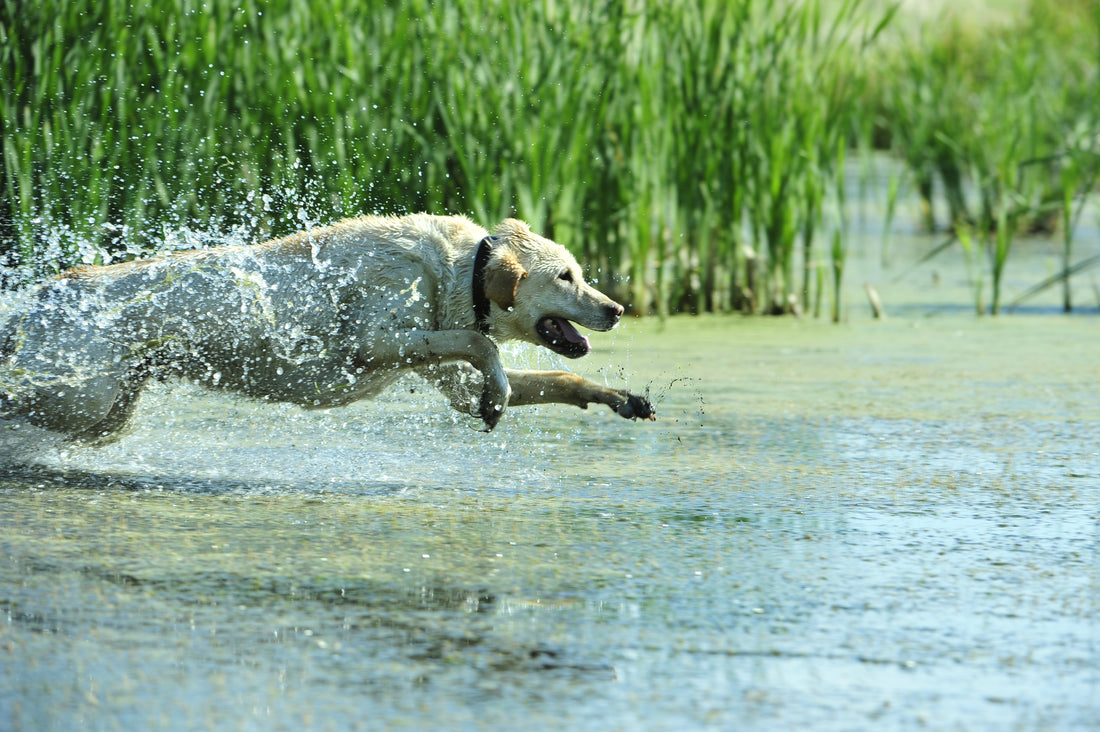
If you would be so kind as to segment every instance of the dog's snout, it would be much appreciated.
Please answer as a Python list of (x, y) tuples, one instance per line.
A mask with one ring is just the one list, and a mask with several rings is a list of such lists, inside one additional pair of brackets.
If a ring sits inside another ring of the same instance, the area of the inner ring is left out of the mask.
[(613, 323), (617, 323), (623, 314), (624, 310), (623, 306), (615, 302), (611, 302), (605, 306), (609, 318)]

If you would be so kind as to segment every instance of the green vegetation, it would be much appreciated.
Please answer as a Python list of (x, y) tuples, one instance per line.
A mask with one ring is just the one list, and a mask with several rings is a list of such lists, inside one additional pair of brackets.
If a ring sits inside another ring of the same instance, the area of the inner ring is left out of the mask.
[[(985, 258), (991, 286), (989, 312), (997, 313), (1001, 306), (1001, 280), (1016, 235), (1023, 230), (1062, 230), (1064, 272), (1052, 282), (1064, 283), (1064, 309), (1072, 309), (1068, 279), (1076, 270), (1072, 258), (1074, 228), (1085, 198), (1094, 191), (1100, 162), (1100, 7), (1094, 0), (1033, 0), (1007, 21), (978, 25), (973, 20), (941, 19), (885, 54), (881, 72), (872, 76), (868, 106), (877, 106), (879, 129), (908, 168), (924, 203), (926, 228), (937, 229), (933, 191), (939, 189), (946, 209), (946, 222), (971, 259)], [(977, 311), (984, 312), (981, 271), (973, 272)]]
[[(842, 185), (845, 156), (879, 142), (902, 155), (931, 206), (934, 179), (942, 181), (952, 223), (970, 226), (990, 261), (995, 301), (1014, 231), (1053, 205), (1051, 220), (1072, 220), (1096, 177), (1098, 28), (1093, 3), (1079, 0), (1071, 20), (1054, 11), (1057, 0), (1035, 0), (1029, 18), (986, 35), (955, 29), (882, 44), (894, 10), (874, 10), (858, 0), (777, 4), (761, 0), (638, 3), (606, 0), (352, 2), (348, 0), (211, 2), (89, 0), (0, 1), (0, 123), (3, 139), (0, 191), (0, 246), (25, 280), (81, 262), (103, 262), (204, 242), (204, 232), (226, 232), (252, 241), (362, 212), (465, 212), (484, 224), (515, 214), (576, 251), (603, 288), (639, 312), (716, 311), (820, 313), (826, 296), (837, 319), (846, 251)], [(1071, 227), (1065, 227), (1065, 278), (1073, 272)], [(972, 212), (966, 186), (978, 189), (981, 202)]]

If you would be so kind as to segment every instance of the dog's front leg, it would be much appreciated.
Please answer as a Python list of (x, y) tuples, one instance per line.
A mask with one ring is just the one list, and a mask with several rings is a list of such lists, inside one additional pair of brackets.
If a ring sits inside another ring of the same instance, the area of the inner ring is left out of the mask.
[(506, 374), (511, 387), (510, 405), (515, 406), (548, 403), (570, 404), (586, 409), (589, 403), (605, 404), (622, 417), (630, 419), (655, 419), (655, 409), (647, 397), (633, 394), (627, 391), (603, 386), (572, 373), (563, 371), (540, 371), (506, 370)]
[(395, 337), (375, 340), (370, 347), (359, 350), (361, 362), (366, 369), (424, 369), (456, 362), (467, 362), (483, 375), (478, 415), (485, 423), (489, 431), (495, 427), (510, 399), (510, 386), (496, 346), (489, 338), (477, 332), (464, 330), (432, 331), (411, 330), (398, 333)]

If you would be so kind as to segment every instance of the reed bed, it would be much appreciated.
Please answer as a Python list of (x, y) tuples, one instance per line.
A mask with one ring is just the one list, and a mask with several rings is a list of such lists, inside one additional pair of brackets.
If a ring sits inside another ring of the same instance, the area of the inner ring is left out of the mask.
[[(1079, 116), (1078, 147), (1031, 129), (1016, 134), (988, 97), (984, 123), (1007, 143), (983, 147), (979, 134), (954, 134), (956, 95), (922, 106), (919, 101), (954, 71), (921, 61), (922, 46), (875, 47), (895, 12), (853, 0), (777, 4), (762, 0), (636, 1), (548, 0), (532, 3), (472, 0), (361, 3), (344, 0), (287, 0), (224, 2), (89, 0), (0, 1), (0, 125), (3, 131), (0, 245), (17, 280), (24, 282), (78, 263), (117, 261), (173, 247), (205, 245), (210, 231), (253, 241), (363, 212), (463, 212), (484, 223), (518, 215), (575, 251), (603, 287), (639, 313), (719, 311), (821, 314), (825, 300), (838, 320), (846, 249), (843, 197), (844, 156), (884, 138), (905, 159), (922, 187), (932, 178), (974, 180), (985, 197), (977, 216), (956, 200), (951, 220), (971, 222), (979, 239), (993, 230), (1011, 232), (1034, 202), (1069, 201), (1072, 210), (1096, 170), (1085, 152), (1058, 168), (1062, 197), (1054, 199), (1047, 188), (1012, 189), (1017, 178), (1050, 184), (1050, 165), (1020, 163), (1082, 150), (1099, 129), (1095, 117)], [(1022, 109), (1038, 120), (1052, 102), (1083, 109), (1089, 93), (1082, 86), (1035, 89)], [(1052, 78), (1039, 44), (1015, 68), (1033, 88)], [(1012, 238), (986, 244), (1006, 262)]]
[(597, 278), (638, 312), (721, 310), (784, 312), (806, 308), (826, 261), (813, 247), (857, 90), (848, 75), (864, 41), (881, 26), (856, 13), (859, 3), (799, 4), (776, 14), (767, 2), (629, 3), (592, 0), (514, 4), (493, 0), (364, 4), (336, 0), (215, 3), (46, 0), (34, 6), (3, 0), (0, 24), (4, 177), (0, 208), (3, 244), (25, 279), (80, 262), (104, 262), (194, 242), (174, 232), (227, 230), (258, 239), (345, 215), (376, 211), (462, 212), (486, 222), (517, 214), (578, 252)]
[(878, 109), (879, 133), (907, 167), (924, 204), (924, 226), (930, 230), (946, 229), (951, 234), (943, 249), (957, 242), (972, 263), (976, 311), (997, 313), (1002, 307), (1001, 283), (1016, 236), (1023, 231), (1061, 231), (1063, 247), (1062, 273), (1046, 285), (1062, 283), (1064, 310), (1071, 310), (1069, 277), (1084, 268), (1073, 260), (1074, 231), (1086, 199), (1094, 192), (1100, 167), (1100, 5), (1093, 0), (1032, 0), (1021, 13), (997, 23), (981, 25), (956, 18), (938, 18), (931, 25), (887, 48), (878, 72), (868, 80), (868, 107)]

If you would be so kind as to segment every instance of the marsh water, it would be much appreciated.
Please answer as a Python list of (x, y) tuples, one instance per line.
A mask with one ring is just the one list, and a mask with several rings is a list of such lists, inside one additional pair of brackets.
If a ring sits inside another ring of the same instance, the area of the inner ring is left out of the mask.
[[(975, 318), (962, 262), (946, 259), (887, 279), (870, 256), (863, 275), (876, 278), (889, 317), (875, 322), (861, 302), (862, 276), (852, 275), (843, 323), (791, 318), (683, 317), (634, 321), (592, 339), (597, 350), (575, 370), (650, 393), (660, 413), (657, 423), (627, 423), (604, 409), (549, 407), (511, 410), (491, 435), (446, 410), (444, 400), (410, 380), (383, 399), (325, 413), (239, 400), (180, 384), (158, 385), (144, 398), (133, 433), (115, 445), (92, 450), (6, 437), (7, 463), (0, 470), (0, 728), (17, 730), (212, 729), (614, 729), (1100, 729), (1100, 322), (1086, 277), (1078, 294), (1082, 313), (1063, 316), (1051, 292), (1011, 316)], [(1009, 265), (1016, 293), (1048, 274), (1054, 254), (1038, 245)], [(559, 362), (527, 350), (510, 349), (508, 361), (545, 367)]]

